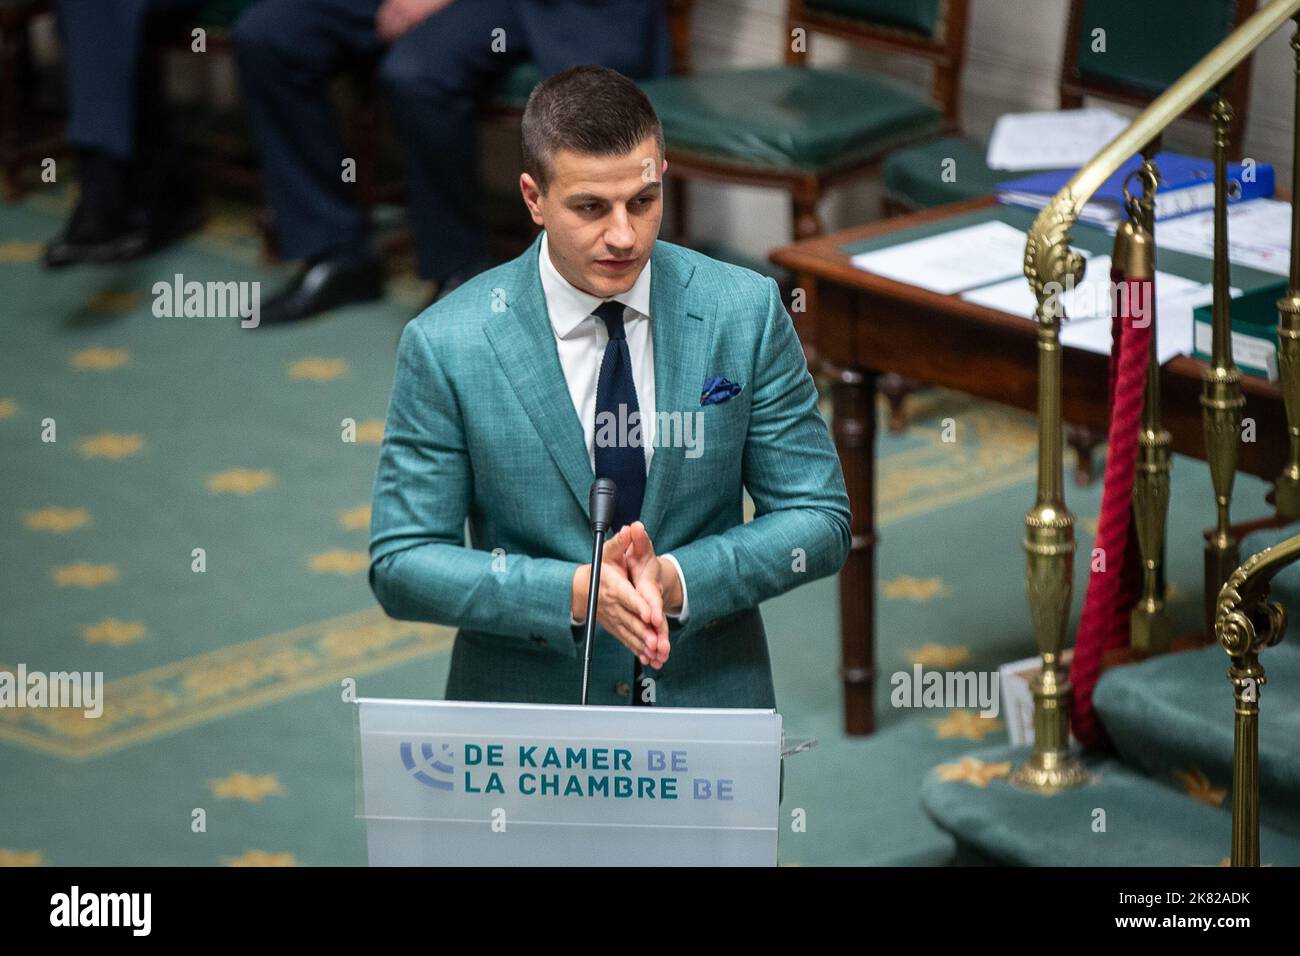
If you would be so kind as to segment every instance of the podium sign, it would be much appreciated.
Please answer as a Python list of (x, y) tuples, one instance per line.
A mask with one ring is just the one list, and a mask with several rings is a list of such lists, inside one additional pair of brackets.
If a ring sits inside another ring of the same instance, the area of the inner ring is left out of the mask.
[(470, 865), (774, 865), (776, 861), (782, 723), (774, 710), (710, 709), (362, 699), (358, 700), (360, 783), (357, 814), (366, 820), (369, 860), (372, 866)]

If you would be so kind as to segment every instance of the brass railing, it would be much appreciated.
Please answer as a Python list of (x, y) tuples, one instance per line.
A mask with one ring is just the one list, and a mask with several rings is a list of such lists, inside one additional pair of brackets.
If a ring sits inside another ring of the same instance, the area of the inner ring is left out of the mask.
[[(1153, 265), (1153, 156), (1163, 130), (1213, 89), (1219, 93), (1213, 112), (1215, 176), (1212, 347), (1201, 399), (1206, 445), (1216, 506), (1216, 525), (1205, 542), (1206, 628), (1213, 628), (1232, 658), (1237, 728), (1233, 799), (1233, 865), (1255, 865), (1258, 861), (1257, 696), (1243, 704), (1243, 686), (1254, 696), (1263, 677), (1256, 655), (1263, 646), (1280, 641), (1284, 618), (1277, 606), (1264, 604), (1268, 580), (1284, 565), (1300, 559), (1300, 535), (1252, 558), (1241, 566), (1229, 519), (1244, 401), (1232, 353), (1227, 232), (1227, 160), (1233, 116), (1224, 93), (1234, 70), (1267, 38), (1300, 12), (1300, 0), (1275, 0), (1252, 15), (1157, 99), (1071, 178), (1039, 214), (1030, 231), (1025, 249), (1025, 274), (1037, 299), (1039, 370), (1039, 453), (1036, 503), (1026, 515), (1026, 577), (1031, 617), (1043, 668), (1033, 683), (1035, 742), (1032, 755), (1012, 776), (1015, 783), (1046, 795), (1081, 784), (1088, 776), (1069, 746), (1070, 684), (1059, 663), (1070, 612), (1074, 551), (1074, 521), (1063, 496), (1060, 325), (1065, 318), (1059, 293), (1083, 278), (1084, 258), (1070, 249), (1069, 233), (1092, 194), (1136, 152), (1146, 156), (1143, 196), (1129, 205), (1135, 240), (1125, 244), (1139, 270)], [(1167, 648), (1170, 632), (1157, 582), (1168, 498), (1169, 440), (1159, 420), (1158, 370), (1153, 356), (1149, 364), (1134, 489), (1134, 507), (1144, 574), (1142, 595), (1130, 621), (1134, 646), (1148, 653)], [(1287, 296), (1279, 302), (1279, 367), (1290, 438), (1290, 461), (1277, 481), (1277, 508), (1282, 517), (1300, 518), (1300, 223), (1293, 204), (1290, 278)], [(1300, 127), (1297, 123), (1292, 196), (1300, 191)], [(1296, 54), (1297, 107), (1300, 103), (1300, 20), (1291, 44)], [(1143, 256), (1131, 251), (1146, 242)]]

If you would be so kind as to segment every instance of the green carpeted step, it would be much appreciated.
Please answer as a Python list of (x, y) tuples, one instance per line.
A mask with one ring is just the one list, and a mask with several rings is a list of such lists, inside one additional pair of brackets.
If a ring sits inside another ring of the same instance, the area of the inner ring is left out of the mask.
[[(1222, 865), (1230, 853), (1231, 817), (1227, 810), (1214, 808), (1141, 775), (1112, 758), (1094, 754), (1084, 758), (1092, 777), (1087, 785), (1046, 798), (1011, 786), (1007, 775), (1029, 755), (1029, 748), (1004, 746), (972, 752), (960, 761), (935, 767), (927, 776), (921, 790), (923, 807), (939, 826), (955, 835), (964, 860), (988, 859), (1002, 864), (1044, 866)], [(1261, 862), (1265, 865), (1300, 866), (1300, 838), (1265, 827), (1261, 832)]]
[[(1230, 660), (1217, 644), (1202, 649), (1160, 656), (1141, 663), (1112, 669), (1103, 674), (1094, 694), (1094, 705), (1122, 760), (1130, 767), (1171, 786), (1229, 806), (1233, 749), (1233, 696), (1226, 675)], [(1261, 820), (1270, 825), (1300, 836), (1300, 753), (1294, 745), (1300, 733), (1300, 644), (1284, 642), (1260, 655), (1268, 683), (1261, 689), (1259, 739)]]

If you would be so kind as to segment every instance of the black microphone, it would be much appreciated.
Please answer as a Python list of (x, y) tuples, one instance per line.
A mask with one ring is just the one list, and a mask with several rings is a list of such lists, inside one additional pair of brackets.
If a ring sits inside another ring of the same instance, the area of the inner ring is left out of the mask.
[(584, 655), (581, 694), (581, 705), (587, 705), (589, 680), (596, 621), (596, 613), (604, 539), (613, 522), (615, 500), (617, 488), (614, 482), (607, 478), (597, 478), (592, 484), (589, 497), (589, 507), (593, 537), (593, 552), (586, 621), (584, 631)]

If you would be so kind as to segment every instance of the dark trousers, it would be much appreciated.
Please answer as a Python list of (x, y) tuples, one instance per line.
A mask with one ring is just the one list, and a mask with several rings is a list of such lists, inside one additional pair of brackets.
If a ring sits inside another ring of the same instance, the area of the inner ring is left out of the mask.
[(83, 168), (83, 180), (87, 173), (100, 178), (82, 182), (84, 197), (110, 206), (130, 202), (147, 203), (176, 185), (181, 151), (172, 130), (164, 98), (158, 40), (165, 30), (182, 30), (184, 16), (199, 8), (199, 0), (57, 0), (56, 9), (68, 89), (69, 109), (67, 140), (74, 146), (129, 164), (128, 173), (106, 178), (104, 162)]
[[(419, 276), (439, 281), (485, 261), (487, 252), (478, 178), (475, 102), (489, 82), (523, 57), (532, 57), (547, 75), (580, 63), (597, 62), (638, 78), (667, 72), (668, 62), (662, 0), (585, 0), (456, 0), (385, 47), (375, 32), (374, 19), (380, 0), (261, 0), (238, 19), (233, 33), (244, 94), (260, 150), (267, 196), (276, 218), (282, 253), (290, 259), (359, 254), (369, 246), (368, 226), (355, 198), (355, 184), (342, 181), (342, 164), (347, 155), (328, 98), (328, 81), (349, 67), (377, 57), (378, 78), (387, 97), (406, 154), (411, 222), (415, 236)], [(494, 51), (502, 36), (504, 30), (505, 52)]]

